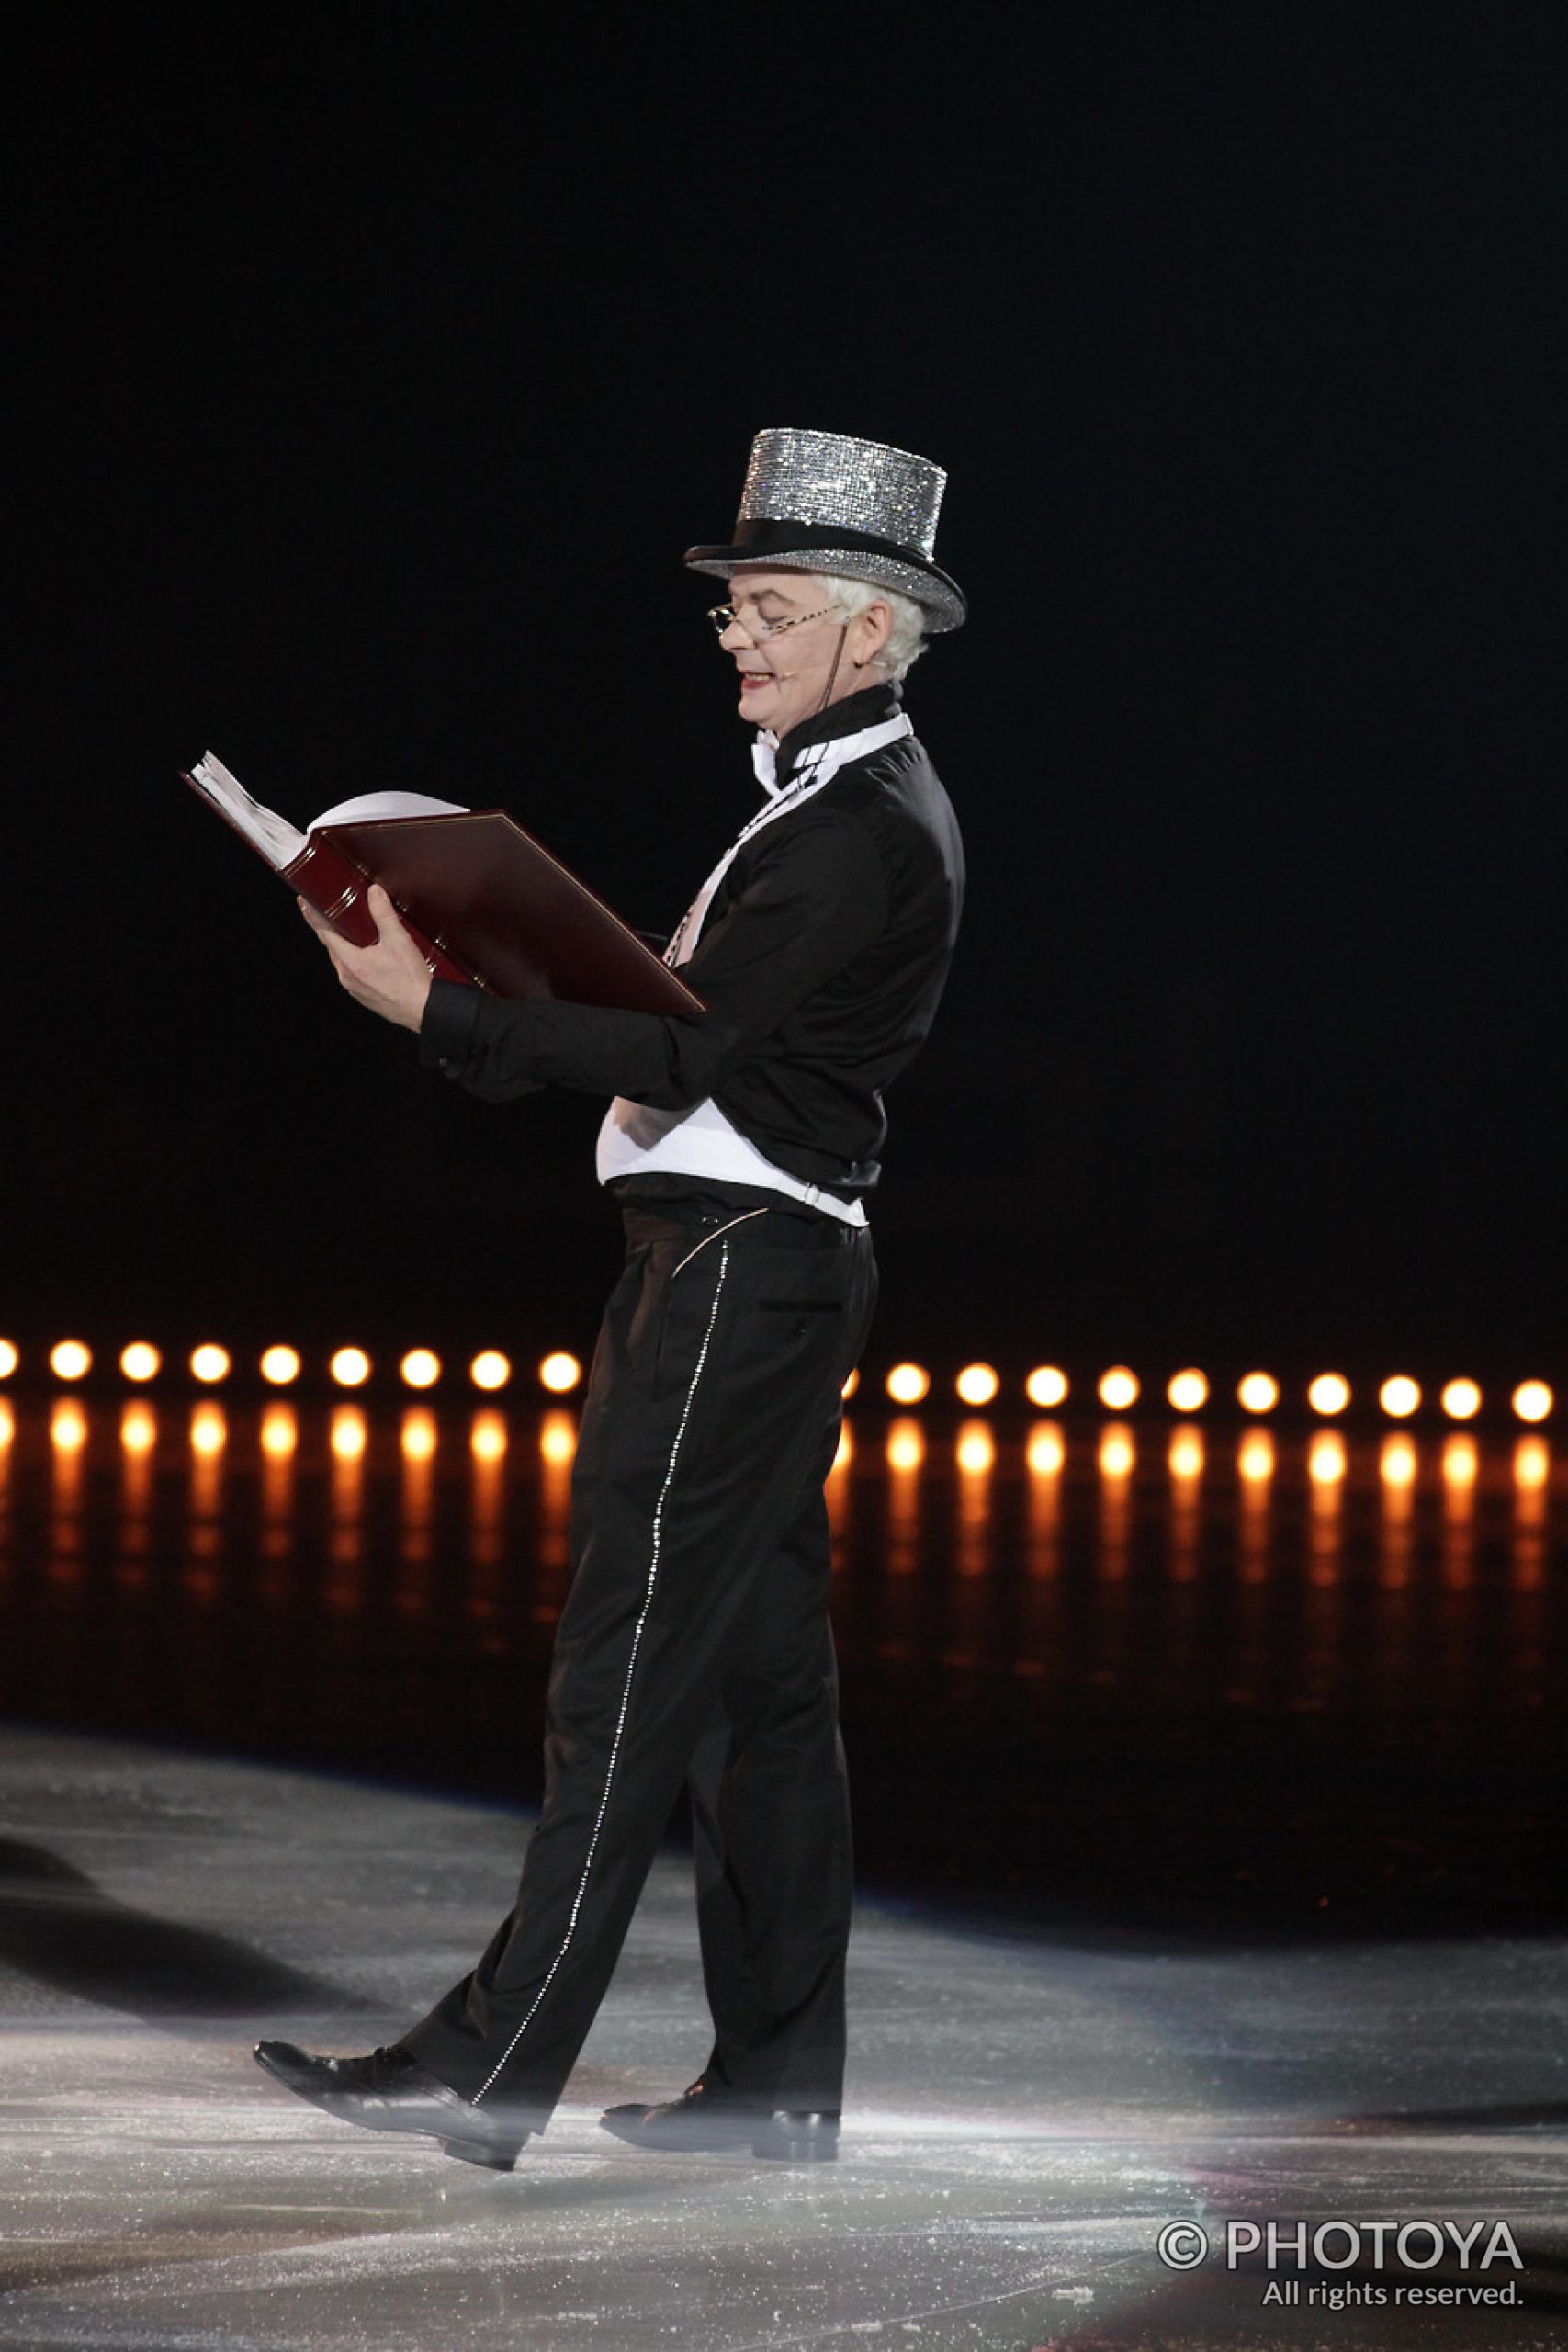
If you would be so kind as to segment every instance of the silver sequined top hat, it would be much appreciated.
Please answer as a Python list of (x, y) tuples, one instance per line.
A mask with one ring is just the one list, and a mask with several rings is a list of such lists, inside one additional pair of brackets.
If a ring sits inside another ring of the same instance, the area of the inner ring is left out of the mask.
[(743, 565), (805, 571), (857, 579), (901, 592), (921, 605), (931, 633), (953, 630), (965, 619), (965, 600), (954, 582), (932, 561), (937, 519), (946, 479), (943, 469), (911, 452), (847, 435), (793, 428), (761, 430), (754, 439), (731, 545), (693, 547), (683, 561), (696, 571), (728, 577)]

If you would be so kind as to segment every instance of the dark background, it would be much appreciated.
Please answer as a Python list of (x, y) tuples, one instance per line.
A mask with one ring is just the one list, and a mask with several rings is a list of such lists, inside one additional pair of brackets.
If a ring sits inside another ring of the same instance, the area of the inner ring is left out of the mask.
[(890, 1104), (879, 1349), (1033, 1359), (1549, 1374), (1559, 1360), (1564, 1243), (1561, 944), (1565, 12), (1558, 6), (1043, 4), (852, 13), (809, 5), (490, 16), (461, 10), (107, 10), (41, 15), (13, 92), (23, 221), (24, 479), (4, 882), (13, 959), (0, 1178), (0, 1325), (18, 1333), (586, 1342), (615, 1238), (589, 1169), (599, 1104), (559, 1096), (486, 1107), (414, 1069), (412, 1045), (342, 997), (284, 893), (175, 779), (207, 745), (296, 821), (351, 792), (392, 784), (513, 810), (637, 922), (663, 931), (753, 802), (743, 733), (680, 550), (728, 530), (755, 429), (805, 424), (897, 442), (950, 469), (938, 555), (969, 592), (973, 619), (913, 673), (910, 707), (964, 819), (973, 874), (967, 933), (938, 1034)]

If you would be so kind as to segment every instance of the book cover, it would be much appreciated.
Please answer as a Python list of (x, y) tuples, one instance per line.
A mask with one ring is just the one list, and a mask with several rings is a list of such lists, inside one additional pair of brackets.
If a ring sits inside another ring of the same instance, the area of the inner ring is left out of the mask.
[(436, 977), (468, 982), (513, 1001), (543, 996), (592, 1005), (669, 1013), (698, 1013), (702, 1001), (612, 910), (502, 809), (477, 811), (419, 795), (395, 792), (360, 796), (326, 811), (303, 832), (254, 799), (209, 751), (183, 779), (352, 944), (372, 944), (376, 928), (364, 897), (372, 881), (382, 884)]

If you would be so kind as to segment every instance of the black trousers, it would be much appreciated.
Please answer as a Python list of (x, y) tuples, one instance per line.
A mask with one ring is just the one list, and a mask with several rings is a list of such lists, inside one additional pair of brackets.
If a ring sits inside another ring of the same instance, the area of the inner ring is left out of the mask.
[(851, 1827), (829, 1607), (829, 1553), (824, 1484), (839, 1442), (841, 1386), (863, 1345), (875, 1299), (875, 1270), (868, 1231), (794, 1207), (747, 1207), (697, 1192), (626, 1207), (627, 1260), (604, 1316), (580, 1429), (572, 1487), (573, 1580), (558, 1631), (548, 1690), (544, 1808), (527, 1846), (516, 1903), (477, 1964), (402, 2041), (432, 2072), (468, 2099), (515, 2108), (538, 2127), (558, 2098), (610, 1979), (638, 1897), (683, 1782), (693, 1801), (701, 1955), (716, 2037), (705, 2072), (712, 2089), (761, 2109), (838, 2109), (844, 2058), (844, 1968), (852, 1895)]

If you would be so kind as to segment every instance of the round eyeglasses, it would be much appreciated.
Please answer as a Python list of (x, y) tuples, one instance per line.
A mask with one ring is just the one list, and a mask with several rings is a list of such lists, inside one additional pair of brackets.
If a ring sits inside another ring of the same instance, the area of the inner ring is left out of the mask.
[(757, 618), (748, 620), (728, 604), (709, 608), (707, 617), (721, 639), (733, 626), (739, 626), (755, 646), (795, 627), (822, 616), (835, 608), (829, 604), (812, 612), (778, 619)]

